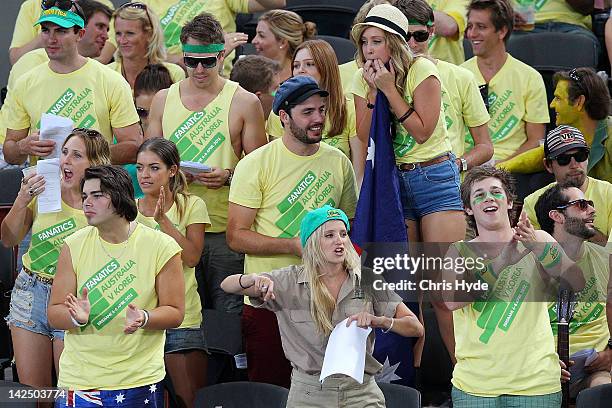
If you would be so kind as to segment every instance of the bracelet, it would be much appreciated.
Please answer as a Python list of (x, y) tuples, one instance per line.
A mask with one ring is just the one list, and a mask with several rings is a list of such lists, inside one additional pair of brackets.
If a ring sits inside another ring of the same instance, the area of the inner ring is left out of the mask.
[(83, 327), (87, 325), (87, 322), (83, 323), (79, 323), (71, 314), (70, 317), (70, 318), (73, 324), (77, 327)]
[(375, 105), (369, 102), (370, 101), (366, 99), (367, 104), (367, 108), (372, 109), (374, 109)]
[(254, 282), (250, 285), (245, 287), (241, 282), (241, 280), (244, 275), (245, 274), (240, 274), (239, 279), (239, 284), (242, 289), (247, 289), (251, 287), (256, 283)]
[(411, 106), (398, 120), (399, 123), (403, 123), (414, 111), (414, 110)]
[(144, 320), (140, 327), (140, 328), (144, 328), (148, 323), (149, 319), (150, 316), (148, 311), (146, 309), (142, 309), (144, 316)]
[(388, 333), (392, 328), (394, 324), (394, 318), (391, 318), (391, 324), (388, 329), (381, 331), (384, 333)]
[(559, 246), (551, 243), (547, 243), (542, 253), (538, 258), (538, 260), (542, 265), (545, 269), (551, 268), (555, 266), (560, 262), (562, 257), (560, 251)]

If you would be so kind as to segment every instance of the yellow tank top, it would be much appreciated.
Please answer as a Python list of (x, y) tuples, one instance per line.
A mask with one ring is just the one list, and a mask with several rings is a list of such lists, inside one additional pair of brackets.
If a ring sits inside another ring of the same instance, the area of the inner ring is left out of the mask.
[[(164, 137), (176, 144), (182, 161), (193, 161), (225, 169), (234, 169), (239, 160), (232, 146), (229, 128), (229, 112), (232, 99), (238, 87), (238, 83), (227, 80), (219, 95), (214, 99), (203, 109), (195, 112), (187, 109), (183, 104), (180, 97), (180, 82), (172, 85), (169, 89), (165, 104), (162, 125)], [(189, 186), (190, 192), (202, 198), (207, 206), (211, 222), (210, 232), (224, 232), (227, 224), (229, 186), (224, 186), (218, 189), (209, 189), (204, 186), (193, 183)]]

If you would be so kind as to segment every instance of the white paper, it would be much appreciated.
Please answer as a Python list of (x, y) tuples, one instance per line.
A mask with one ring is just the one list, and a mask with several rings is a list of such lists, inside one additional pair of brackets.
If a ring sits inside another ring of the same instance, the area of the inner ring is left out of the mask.
[(370, 328), (365, 329), (358, 327), (354, 320), (349, 327), (346, 327), (347, 318), (336, 325), (329, 338), (325, 353), (321, 374), (319, 379), (322, 383), (328, 376), (335, 374), (343, 374), (351, 377), (360, 383), (363, 383), (365, 363), (366, 345), (366, 340), (372, 329)]
[(596, 359), (598, 355), (595, 349), (585, 349), (578, 351), (570, 356), (569, 359), (575, 363), (568, 369), (571, 375), (572, 382), (581, 380), (589, 375), (585, 371), (585, 367), (587, 367)]
[(181, 161), (180, 164), (181, 170), (193, 174), (205, 173), (213, 171), (211, 167), (205, 164), (196, 162), (188, 161)]
[(60, 158), (61, 147), (67, 137), (72, 131), (74, 126), (72, 120), (68, 118), (56, 115), (44, 113), (41, 118), (40, 134), (39, 139), (42, 140), (53, 140), (56, 144), (53, 151), (46, 159)]
[(38, 160), (36, 168), (37, 174), (44, 176), (45, 182), (44, 191), (38, 195), (37, 205), (38, 213), (51, 213), (61, 211), (61, 195), (59, 159), (49, 159), (45, 160)]

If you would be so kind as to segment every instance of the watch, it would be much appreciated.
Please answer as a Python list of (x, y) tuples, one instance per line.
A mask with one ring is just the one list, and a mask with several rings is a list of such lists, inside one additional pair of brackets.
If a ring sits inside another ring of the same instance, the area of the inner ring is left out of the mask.
[(458, 159), (461, 161), (460, 172), (464, 172), (468, 170), (468, 163), (466, 159), (462, 157)]
[(611, 337), (608, 341), (607, 346), (608, 349), (612, 349), (612, 339)]

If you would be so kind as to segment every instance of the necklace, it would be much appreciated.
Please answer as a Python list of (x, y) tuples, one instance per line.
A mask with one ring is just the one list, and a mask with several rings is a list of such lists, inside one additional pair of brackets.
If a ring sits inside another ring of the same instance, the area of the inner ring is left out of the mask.
[(100, 243), (102, 249), (105, 254), (112, 260), (119, 260), (124, 254), (128, 246), (130, 236), (133, 231), (132, 226), (132, 224), (136, 225), (135, 221), (134, 223), (130, 223), (126, 240), (119, 256), (115, 257), (110, 254), (105, 247), (103, 242), (99, 235), (98, 234), (98, 239)]

